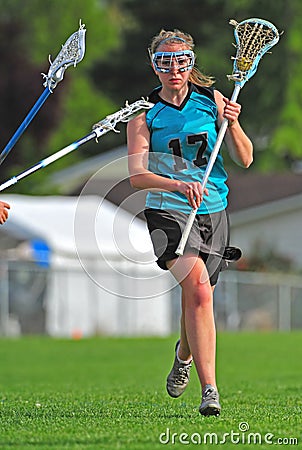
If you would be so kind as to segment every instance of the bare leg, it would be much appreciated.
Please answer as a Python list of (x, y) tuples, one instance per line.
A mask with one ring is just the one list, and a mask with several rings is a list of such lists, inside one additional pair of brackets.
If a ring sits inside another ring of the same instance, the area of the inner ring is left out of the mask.
[(179, 355), (181, 359), (188, 359), (188, 349), (192, 354), (195, 365), (200, 381), (202, 388), (208, 383), (216, 387), (215, 365), (216, 353), (216, 333), (213, 309), (213, 292), (204, 262), (199, 258), (193, 255), (185, 255), (173, 261), (170, 261), (168, 265), (171, 272), (180, 284), (183, 291), (182, 299), (183, 311), (181, 323), (181, 341), (182, 345)]
[(182, 290), (182, 312), (180, 322), (180, 346), (179, 344), (178, 354), (179, 358), (185, 361), (192, 359), (192, 356), (190, 348), (188, 343), (186, 331), (185, 320), (185, 304), (184, 293)]

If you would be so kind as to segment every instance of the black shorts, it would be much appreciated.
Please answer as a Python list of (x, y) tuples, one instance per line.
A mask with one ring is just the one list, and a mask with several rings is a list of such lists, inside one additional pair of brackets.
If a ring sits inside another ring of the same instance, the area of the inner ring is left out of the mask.
[[(202, 258), (206, 265), (210, 279), (211, 285), (216, 285), (220, 271), (227, 268), (227, 263), (223, 257), (224, 252), (229, 242), (229, 222), (227, 212), (224, 210), (220, 212), (209, 214), (197, 214), (192, 227), (185, 249), (184, 253), (192, 253), (197, 254)], [(180, 241), (182, 232), (186, 224), (188, 218), (187, 214), (176, 211), (155, 209), (147, 209), (144, 211), (155, 254), (157, 258), (157, 263), (162, 270), (167, 270), (166, 262), (177, 258), (176, 250)]]

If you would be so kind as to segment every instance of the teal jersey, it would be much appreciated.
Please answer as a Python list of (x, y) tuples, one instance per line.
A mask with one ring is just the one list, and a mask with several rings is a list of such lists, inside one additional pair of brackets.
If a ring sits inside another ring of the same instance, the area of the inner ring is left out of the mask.
[[(187, 182), (194, 181), (202, 182), (205, 169), (217, 138), (217, 109), (212, 88), (205, 88), (190, 84), (188, 94), (183, 103), (178, 107), (162, 100), (159, 95), (160, 87), (154, 90), (149, 98), (150, 102), (155, 103), (154, 107), (146, 112), (146, 121), (150, 134), (150, 145), (148, 169), (158, 175)], [(223, 163), (223, 158), (219, 152), (208, 180), (207, 187), (209, 195), (204, 195), (202, 203), (198, 210), (198, 214), (207, 214), (217, 212), (225, 209), (227, 205), (228, 188), (226, 184), (227, 176)], [(186, 197), (178, 192), (148, 192), (146, 200), (146, 207), (150, 208), (170, 210), (176, 210), (190, 214), (191, 208)]]

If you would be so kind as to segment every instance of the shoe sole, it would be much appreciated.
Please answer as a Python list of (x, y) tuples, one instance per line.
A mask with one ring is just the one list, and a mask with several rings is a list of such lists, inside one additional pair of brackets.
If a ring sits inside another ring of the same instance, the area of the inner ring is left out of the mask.
[(167, 390), (168, 395), (172, 398), (179, 398), (182, 394), (183, 393), (176, 395), (175, 395), (171, 393)]
[(166, 390), (169, 396), (173, 398), (177, 398), (181, 396), (184, 392), (185, 388), (181, 393), (175, 394), (173, 393), (168, 390), (168, 387), (166, 387)]
[(216, 406), (212, 405), (208, 405), (208, 406), (201, 410), (200, 408), (199, 410), (200, 414), (204, 416), (219, 416), (221, 410)]

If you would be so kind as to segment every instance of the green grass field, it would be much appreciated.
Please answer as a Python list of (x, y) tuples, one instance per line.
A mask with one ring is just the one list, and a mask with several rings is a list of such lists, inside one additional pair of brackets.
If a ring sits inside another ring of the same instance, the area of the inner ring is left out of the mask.
[(219, 385), (223, 410), (220, 417), (202, 418), (199, 413), (200, 393), (195, 368), (187, 392), (179, 399), (170, 399), (165, 392), (165, 379), (172, 362), (175, 336), (167, 338), (137, 338), (129, 339), (97, 338), (78, 341), (33, 337), (14, 340), (0, 339), (0, 449), (117, 449), (154, 450), (164, 448), (239, 448), (302, 448), (302, 345), (302, 333), (291, 333), (253, 334), (219, 333), (217, 359)]

